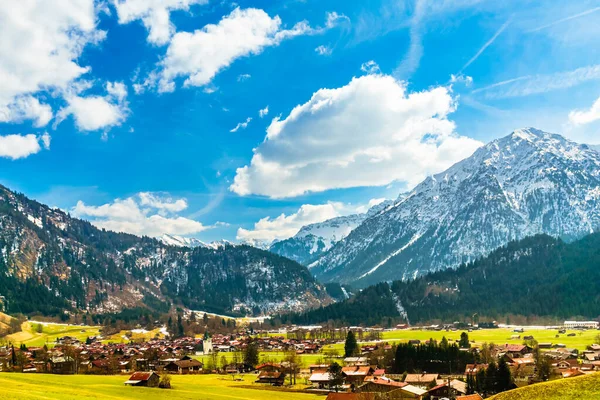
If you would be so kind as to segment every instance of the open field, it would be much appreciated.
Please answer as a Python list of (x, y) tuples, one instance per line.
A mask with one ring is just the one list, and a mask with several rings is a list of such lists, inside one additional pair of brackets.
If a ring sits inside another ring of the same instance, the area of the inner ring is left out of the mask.
[[(285, 352), (268, 351), (261, 351), (259, 357), (260, 362), (281, 362), (285, 358), (286, 354)], [(324, 358), (323, 354), (304, 354), (300, 356), (301, 368), (306, 368), (310, 365), (316, 363)], [(225, 356), (228, 362), (231, 362), (236, 354), (232, 352), (222, 352), (218, 353), (217, 362), (220, 363), (222, 356)], [(202, 355), (200, 356), (191, 356), (194, 358), (206, 364), (208, 363), (211, 356), (209, 355)], [(241, 361), (242, 354), (238, 352), (238, 358)]]
[[(583, 331), (573, 330), (569, 330), (564, 334), (560, 334), (557, 339), (558, 330), (552, 329), (535, 329), (527, 330), (523, 333), (514, 333), (511, 329), (503, 328), (485, 329), (468, 332), (469, 338), (474, 344), (479, 346), (485, 342), (499, 344), (519, 344), (523, 343), (523, 337), (531, 335), (539, 342), (549, 342), (554, 344), (558, 343), (566, 345), (566, 347), (582, 350), (594, 342), (597, 335), (600, 334), (600, 330), (589, 330)], [(416, 330), (395, 330), (383, 332), (382, 340), (390, 343), (397, 342), (405, 342), (412, 339), (417, 339), (423, 341), (429, 340), (431, 338), (440, 341), (444, 336), (449, 340), (454, 340), (458, 341), (463, 330), (452, 331), (448, 332), (444, 331)], [(325, 349), (333, 349), (343, 352), (344, 343), (339, 343), (332, 345), (326, 346)], [(520, 335), (521, 339), (511, 339), (511, 335)], [(576, 336), (566, 336), (573, 333)]]
[(567, 399), (572, 400), (596, 400), (600, 399), (600, 373), (596, 373), (591, 375), (551, 381), (532, 385), (498, 394), (490, 398), (490, 400), (563, 400)]
[(38, 323), (32, 322), (24, 322), (22, 325), (22, 331), (14, 334), (8, 335), (3, 339), (10, 341), (16, 344), (24, 344), (27, 346), (42, 346), (46, 344), (50, 345), (54, 343), (58, 337), (67, 336), (75, 337), (83, 342), (89, 336), (95, 336), (99, 334), (100, 327), (96, 326), (87, 326), (56, 324), (43, 324), (41, 333), (37, 332)]
[(123, 385), (128, 376), (105, 376), (30, 374), (11, 373), (0, 373), (1, 399), (12, 400), (27, 398), (38, 399), (36, 398), (63, 400), (72, 399), (109, 399), (113, 400), (128, 399), (176, 399), (215, 400), (257, 400), (275, 397), (279, 400), (309, 400), (324, 399), (324, 397), (305, 393), (287, 391), (280, 389), (273, 391), (261, 385), (255, 384), (256, 375), (245, 375), (242, 382), (235, 381), (230, 377), (218, 375), (172, 375), (172, 390), (154, 388), (130, 387)]
[(10, 322), (12, 318), (12, 317), (8, 315), (1, 312), (0, 313), (0, 333), (5, 332), (7, 332), (10, 327)]

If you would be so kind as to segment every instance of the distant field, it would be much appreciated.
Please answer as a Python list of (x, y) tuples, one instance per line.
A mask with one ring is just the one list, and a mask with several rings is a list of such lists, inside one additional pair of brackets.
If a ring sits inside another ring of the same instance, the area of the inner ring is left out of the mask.
[(11, 335), (7, 335), (4, 339), (17, 344), (24, 344), (27, 346), (42, 346), (45, 344), (51, 345), (55, 343), (56, 338), (64, 336), (71, 336), (83, 341), (89, 336), (98, 336), (100, 327), (96, 326), (80, 326), (72, 325), (50, 324), (42, 325), (42, 332), (38, 334), (37, 329), (38, 323), (24, 322), (22, 325), (22, 331)]
[(63, 400), (74, 399), (110, 399), (114, 400), (129, 399), (155, 399), (234, 400), (258, 400), (272, 398), (279, 400), (323, 400), (324, 396), (282, 390), (272, 391), (261, 385), (253, 383), (257, 375), (245, 375), (242, 382), (233, 381), (231, 377), (216, 375), (202, 375), (172, 376), (172, 389), (142, 388), (124, 386), (123, 382), (127, 380), (127, 376), (93, 376), (77, 375), (69, 376), (38, 374), (0, 373), (0, 399), (11, 400), (30, 398), (36, 398)]
[(561, 379), (537, 384), (505, 392), (497, 395), (490, 398), (490, 400), (584, 400), (596, 400), (600, 399), (600, 372), (590, 375), (565, 379)]
[[(519, 344), (523, 343), (523, 337), (531, 335), (539, 342), (545, 342), (565, 344), (568, 347), (583, 350), (589, 345), (595, 342), (595, 337), (600, 334), (600, 330), (572, 331), (568, 331), (557, 338), (558, 331), (554, 329), (545, 329), (527, 330), (523, 333), (514, 333), (509, 329), (500, 328), (496, 329), (485, 329), (468, 332), (469, 338), (476, 345), (480, 345), (485, 342), (499, 344)], [(444, 331), (412, 330), (396, 330), (383, 332), (382, 340), (390, 342), (405, 342), (412, 339), (424, 341), (432, 338), (436, 340), (441, 340), (444, 336), (449, 340), (454, 340), (458, 341), (463, 330), (452, 331), (448, 332)], [(343, 351), (344, 343), (342, 343), (326, 346), (326, 349), (335, 349), (339, 351)], [(512, 335), (520, 335), (522, 339), (510, 339)], [(566, 335), (574, 332), (575, 336), (568, 336)]]
[[(279, 362), (283, 360), (286, 356), (285, 352), (281, 352), (261, 351), (259, 357), (260, 363), (270, 361), (275, 362)], [(300, 367), (303, 368), (307, 368), (309, 365), (314, 364), (323, 359), (323, 354), (308, 354), (304, 355), (300, 355), (301, 364)], [(222, 355), (225, 356), (228, 362), (232, 361), (234, 357), (234, 352), (222, 352), (218, 354), (217, 361), (220, 365)], [(200, 356), (194, 356), (192, 357), (201, 361), (206, 364), (209, 360), (211, 356), (209, 355), (204, 355)], [(238, 358), (241, 358), (241, 356), (238, 352)]]

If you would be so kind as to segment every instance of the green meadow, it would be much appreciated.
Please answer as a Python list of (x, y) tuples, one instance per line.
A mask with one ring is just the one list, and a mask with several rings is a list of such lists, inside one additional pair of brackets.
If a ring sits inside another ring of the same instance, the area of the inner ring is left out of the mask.
[(253, 400), (266, 399), (275, 397), (279, 400), (307, 400), (324, 399), (320, 396), (278, 388), (273, 388), (253, 383), (257, 376), (252, 374), (244, 375), (242, 381), (235, 381), (232, 377), (219, 375), (172, 375), (172, 389), (165, 389), (124, 386), (124, 382), (129, 377), (125, 376), (60, 375), (9, 373), (0, 373), (0, 396), (3, 400), (38, 399), (64, 400), (71, 399), (109, 399), (113, 400), (138, 399), (161, 399), (228, 400)]

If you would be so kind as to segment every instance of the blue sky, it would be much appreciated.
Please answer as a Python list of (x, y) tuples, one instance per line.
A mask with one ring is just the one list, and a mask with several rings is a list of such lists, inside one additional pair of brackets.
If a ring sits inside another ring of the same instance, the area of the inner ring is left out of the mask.
[(32, 0), (0, 4), (0, 183), (104, 227), (155, 236), (166, 233), (197, 237), (207, 241), (219, 239), (267, 241), (291, 236), (301, 225), (340, 215), (362, 211), (384, 198), (393, 198), (422, 179), (469, 155), (481, 144), (525, 126), (534, 126), (585, 143), (600, 144), (600, 1), (568, 1), (386, 0), (336, 1), (328, 0), (260, 1), (174, 0), (64, 1)]

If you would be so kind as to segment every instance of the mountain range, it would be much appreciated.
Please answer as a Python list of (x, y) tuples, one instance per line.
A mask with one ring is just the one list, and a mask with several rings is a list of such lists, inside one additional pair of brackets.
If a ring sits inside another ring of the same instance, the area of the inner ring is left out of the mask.
[(270, 245), (269, 250), (280, 255), (294, 260), (304, 265), (308, 265), (320, 257), (334, 245), (343, 239), (366, 219), (380, 212), (393, 204), (393, 200), (385, 200), (370, 208), (366, 213), (362, 213), (345, 216), (341, 216), (324, 221), (303, 226), (296, 235), (285, 240), (277, 241)]
[(383, 282), (366, 288), (346, 300), (300, 314), (284, 316), (284, 321), (300, 324), (334, 322), (343, 324), (390, 325), (396, 321), (419, 323), (439, 321), (470, 321), (475, 313), (484, 321), (497, 321), (503, 323), (511, 316), (532, 318), (539, 317), (552, 318), (556, 322), (571, 318), (597, 318), (600, 312), (600, 233), (593, 233), (571, 243), (546, 235), (539, 235), (512, 242), (471, 263), (462, 265), (458, 268), (429, 273), (414, 280), (406, 281)]
[(257, 314), (298, 310), (332, 302), (324, 287), (317, 282), (303, 265), (269, 252), (244, 245), (234, 246), (225, 243), (202, 246), (194, 248), (168, 245), (156, 239), (102, 230), (85, 221), (71, 217), (59, 209), (52, 209), (0, 185), (0, 309), (13, 313), (61, 314), (65, 311), (88, 311), (92, 313), (112, 313), (138, 307), (168, 310), (171, 305), (187, 307), (191, 309), (222, 313)]
[(600, 225), (600, 153), (586, 145), (573, 142), (557, 134), (548, 133), (532, 128), (517, 130), (507, 136), (491, 142), (480, 148), (472, 155), (440, 173), (428, 178), (380, 212), (366, 218), (346, 236), (319, 257), (307, 264), (312, 273), (321, 281), (343, 283), (359, 287), (383, 281), (414, 279), (429, 272), (450, 268), (473, 261), (510, 241), (542, 233), (570, 241), (595, 231)]

